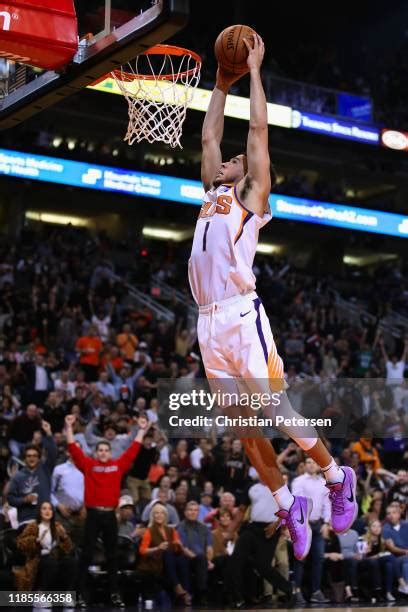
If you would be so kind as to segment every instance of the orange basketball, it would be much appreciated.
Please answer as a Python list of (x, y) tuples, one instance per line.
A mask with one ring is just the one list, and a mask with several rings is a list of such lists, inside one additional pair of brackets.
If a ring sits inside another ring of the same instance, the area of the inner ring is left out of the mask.
[(253, 44), (252, 36), (257, 33), (251, 27), (244, 25), (235, 25), (227, 27), (218, 36), (215, 43), (214, 50), (215, 55), (218, 62), (225, 71), (235, 74), (241, 74), (247, 71), (247, 64), (248, 50), (243, 39), (244, 37), (248, 39), (249, 43)]

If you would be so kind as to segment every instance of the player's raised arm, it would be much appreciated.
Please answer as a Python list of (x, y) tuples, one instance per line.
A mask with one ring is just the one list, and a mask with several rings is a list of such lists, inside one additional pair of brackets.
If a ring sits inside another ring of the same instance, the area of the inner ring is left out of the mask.
[(250, 73), (250, 119), (247, 146), (247, 158), (248, 172), (238, 187), (239, 194), (249, 209), (262, 217), (264, 213), (271, 188), (270, 163), (268, 144), (268, 127), (266, 98), (261, 79), (260, 71), (265, 51), (263, 40), (259, 35), (255, 34), (252, 41), (244, 39), (249, 53), (247, 61)]
[(221, 167), (222, 159), (220, 146), (224, 129), (224, 111), (227, 94), (230, 87), (241, 75), (226, 74), (220, 66), (217, 71), (216, 85), (212, 93), (210, 101), (203, 124), (202, 133), (202, 146), (201, 179), (205, 190), (208, 191), (212, 186), (216, 176)]

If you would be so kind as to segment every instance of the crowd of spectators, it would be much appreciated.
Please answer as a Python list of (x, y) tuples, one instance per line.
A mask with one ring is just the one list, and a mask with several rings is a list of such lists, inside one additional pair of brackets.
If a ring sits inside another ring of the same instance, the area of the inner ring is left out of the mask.
[[(0, 488), (2, 494), (0, 520), (1, 576), (11, 587), (43, 584), (52, 589), (61, 586), (58, 576), (74, 576), (86, 519), (83, 478), (66, 446), (65, 417), (75, 415), (74, 435), (84, 454), (92, 455), (103, 441), (108, 441), (115, 461), (130, 447), (137, 431), (137, 416), (146, 415), (151, 424), (140, 451), (124, 479), (117, 509), (118, 538), (127, 560), (124, 567), (137, 573), (142, 596), (147, 600), (170, 596), (184, 605), (205, 603), (219, 593), (239, 607), (271, 593), (271, 588), (252, 574), (257, 561), (247, 554), (243, 565), (245, 507), (256, 508), (257, 496), (268, 494), (255, 486), (258, 478), (246, 459), (240, 440), (224, 431), (194, 440), (167, 436), (156, 393), (159, 378), (192, 380), (204, 376), (194, 329), (188, 328), (187, 301), (174, 307), (175, 323), (159, 322), (149, 308), (137, 306), (129, 299), (124, 284), (107, 274), (112, 242), (68, 226), (44, 235), (26, 233), (21, 241), (3, 247), (0, 261)], [(264, 566), (257, 572), (285, 595), (286, 581), (293, 578), (298, 605), (306, 598), (316, 602), (394, 599), (408, 595), (408, 478), (407, 473), (408, 385), (405, 373), (408, 345), (403, 336), (395, 340), (380, 333), (376, 324), (344, 320), (336, 309), (334, 280), (318, 278), (279, 259), (259, 259), (253, 271), (283, 360), (293, 407), (306, 416), (324, 415), (348, 422), (345, 431), (325, 440), (340, 463), (352, 466), (358, 475), (359, 518), (348, 533), (337, 538), (328, 525), (318, 529), (310, 557), (300, 566), (293, 559), (287, 532), (272, 525), (274, 573)], [(293, 490), (300, 491), (306, 478), (320, 480), (315, 465), (291, 441), (279, 436), (273, 440), (282, 470)], [(152, 255), (150, 263), (135, 261), (120, 271), (140, 283), (154, 272), (171, 285), (184, 290), (186, 281), (176, 261), (164, 265)], [(379, 317), (385, 304), (399, 305), (401, 290), (390, 277), (378, 273), (369, 308)], [(236, 567), (252, 576), (247, 591), (237, 593)], [(329, 522), (323, 499), (320, 521)], [(103, 563), (103, 557), (93, 559), (90, 571)], [(48, 558), (37, 572), (40, 557)], [(277, 582), (275, 570), (286, 580)], [(128, 563), (130, 551), (134, 554), (130, 569)]]

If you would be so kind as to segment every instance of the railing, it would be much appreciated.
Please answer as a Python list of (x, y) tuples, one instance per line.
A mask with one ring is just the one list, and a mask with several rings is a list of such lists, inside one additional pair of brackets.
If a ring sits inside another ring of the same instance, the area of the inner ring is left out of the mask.
[[(152, 279), (151, 286), (153, 285), (160, 288), (161, 294), (164, 298), (169, 300), (174, 299), (177, 303), (186, 304), (186, 295), (181, 291), (173, 287), (161, 279), (157, 273), (152, 275)], [(188, 304), (187, 307), (188, 329), (195, 327), (197, 320), (198, 314), (198, 310), (196, 304)]]
[(372, 122), (372, 99), (368, 96), (343, 92), (333, 89), (321, 87), (307, 83), (275, 76), (264, 72), (263, 78), (267, 100), (271, 102), (288, 106), (298, 110), (308, 111), (312, 113), (327, 114), (362, 122)]
[(158, 320), (163, 320), (172, 323), (174, 322), (175, 316), (173, 312), (152, 298), (130, 284), (121, 277), (113, 273), (107, 271), (106, 274), (114, 280), (121, 283), (127, 290), (130, 297), (137, 303), (150, 309)]
[(337, 293), (335, 296), (336, 308), (339, 314), (348, 321), (358, 324), (362, 318), (366, 321), (372, 324), (378, 323), (378, 329), (384, 334), (394, 338), (403, 338), (408, 330), (408, 318), (394, 312), (389, 313), (377, 321), (377, 318), (366, 310), (363, 305), (346, 300)]

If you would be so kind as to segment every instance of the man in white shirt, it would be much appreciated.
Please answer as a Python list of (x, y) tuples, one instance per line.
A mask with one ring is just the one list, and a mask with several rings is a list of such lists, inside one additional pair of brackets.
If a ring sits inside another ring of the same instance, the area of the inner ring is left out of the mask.
[[(312, 558), (312, 594), (310, 600), (311, 603), (325, 604), (329, 601), (321, 591), (321, 586), (322, 570), (324, 558), (324, 542), (323, 535), (329, 524), (331, 515), (331, 506), (329, 498), (329, 492), (326, 486), (325, 479), (321, 476), (319, 467), (315, 461), (308, 456), (305, 461), (305, 473), (293, 480), (291, 490), (293, 495), (303, 495), (311, 499), (313, 503), (313, 507), (310, 517), (310, 524), (312, 531), (312, 540), (309, 554)], [(294, 577), (296, 588), (296, 604), (300, 606), (304, 605), (305, 601), (301, 591), (304, 567), (304, 561), (294, 560)]]
[(208, 448), (208, 442), (206, 438), (203, 438), (199, 440), (198, 446), (190, 453), (190, 461), (193, 469), (197, 470), (201, 470), (201, 461), (205, 454)]
[(386, 384), (392, 386), (397, 385), (401, 385), (403, 381), (404, 377), (404, 373), (408, 354), (408, 339), (405, 339), (404, 345), (404, 349), (400, 360), (398, 360), (398, 357), (395, 353), (390, 360), (385, 348), (384, 342), (382, 338), (380, 340), (380, 345), (386, 369)]
[[(84, 503), (84, 477), (72, 461), (70, 453), (67, 451), (67, 461), (56, 466), (52, 473), (51, 494), (51, 502), (57, 511), (57, 520), (61, 522), (73, 541), (77, 546), (82, 544), (83, 532), (86, 514)], [(77, 441), (77, 446), (81, 446)]]
[(110, 309), (108, 314), (106, 315), (104, 308), (100, 307), (97, 314), (94, 312), (93, 307), (92, 296), (90, 295), (89, 303), (92, 314), (91, 324), (96, 327), (98, 331), (98, 335), (103, 343), (107, 342), (109, 337), (109, 328), (115, 307), (116, 303), (116, 299), (114, 296), (110, 298)]
[(73, 398), (75, 394), (76, 382), (69, 380), (69, 371), (64, 371), (59, 375), (61, 376), (54, 381), (54, 386), (55, 390), (61, 390), (65, 395), (65, 399), (69, 399)]

